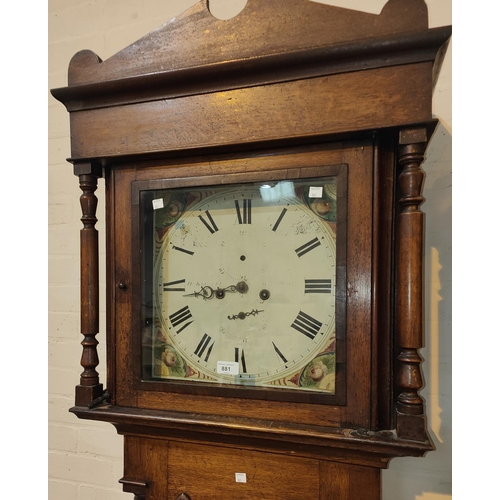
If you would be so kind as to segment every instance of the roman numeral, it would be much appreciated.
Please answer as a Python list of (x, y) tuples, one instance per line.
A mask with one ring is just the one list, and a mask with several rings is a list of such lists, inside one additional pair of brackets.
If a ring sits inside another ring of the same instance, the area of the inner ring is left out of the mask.
[(305, 293), (328, 293), (328, 294), (332, 292), (332, 279), (305, 279)]
[(166, 283), (163, 283), (163, 291), (185, 291), (185, 287), (172, 287), (173, 285), (177, 285), (183, 283), (185, 283), (185, 279), (181, 279), (181, 280), (174, 281)]
[(179, 333), (183, 330), (193, 322), (193, 320), (188, 322), (188, 320), (192, 318), (190, 311), (188, 306), (186, 306), (169, 316), (170, 321), (173, 327), (177, 327), (177, 326), (182, 324), (182, 327), (175, 332)]
[(246, 363), (244, 349), (241, 349), (241, 357), (240, 354), (240, 350), (237, 346), (235, 349), (235, 362), (241, 363), (242, 371), (243, 373), (247, 373)]
[[(213, 339), (205, 333), (199, 343), (194, 353), (197, 356), (201, 359), (201, 358), (204, 353), (206, 349), (207, 351), (204, 360), (206, 362), (207, 362), (210, 356), (213, 347), (215, 342), (210, 343)], [(208, 351), (207, 349), (208, 346)]]
[(300, 311), (297, 317), (291, 326), (293, 328), (309, 338), (314, 339), (321, 327), (322, 323), (312, 317), (301, 311)]
[(286, 364), (288, 362), (286, 358), (281, 352), (277, 346), (272, 342), (274, 349), (277, 354), (282, 361)]
[(305, 244), (295, 249), (296, 254), (297, 253), (298, 257), (300, 257), (317, 247), (321, 245), (321, 244), (317, 237), (316, 237)]
[(172, 247), (172, 248), (177, 251), (185, 253), (189, 255), (194, 255), (194, 252), (186, 249), (175, 246)]
[(205, 213), (208, 219), (209, 219), (209, 223), (204, 219), (202, 215), (197, 216), (199, 217), (199, 218), (205, 226), (210, 232), (212, 234), (218, 231), (219, 230), (212, 217), (208, 210), (206, 210)]
[(235, 206), (237, 214), (238, 222), (240, 224), (251, 224), (251, 199), (243, 199), (243, 210), (241, 213), (239, 201), (235, 199)]
[(287, 208), (283, 208), (283, 209), (275, 224), (271, 230), (275, 232), (280, 224), (284, 216), (287, 211)]

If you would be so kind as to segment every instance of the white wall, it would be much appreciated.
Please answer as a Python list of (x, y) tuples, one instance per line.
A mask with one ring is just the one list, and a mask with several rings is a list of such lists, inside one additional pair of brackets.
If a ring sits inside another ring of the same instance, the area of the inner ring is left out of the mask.
[[(118, 480), (123, 474), (122, 439), (110, 424), (80, 420), (67, 411), (73, 404), (75, 386), (79, 383), (81, 347), (79, 315), (79, 232), (81, 227), (78, 182), (65, 158), (70, 157), (69, 120), (65, 107), (49, 95), (49, 296), (49, 500), (130, 500), (133, 495), (122, 493)], [(427, 173), (423, 210), (427, 213), (425, 282), (427, 293), (425, 316), (425, 347), (422, 351), (426, 384), (422, 393), (427, 402), (430, 432), (437, 450), (422, 458), (395, 459), (388, 470), (383, 472), (383, 500), (451, 500), (451, 161), (451, 44), (434, 94), (434, 114), (441, 122), (429, 146), (424, 167)], [(106, 59), (194, 4), (197, 0), (49, 0), (49, 88), (66, 86), (67, 67), (72, 55), (82, 49), (91, 49), (102, 58)], [(427, 0), (431, 27), (451, 24), (451, 0)], [(386, 0), (322, 0), (322, 3), (379, 12)], [(211, 0), (213, 14), (222, 18), (231, 17), (241, 9), (246, 0)], [(100, 358), (105, 359), (104, 325), (104, 261), (101, 265), (101, 311)], [(104, 196), (100, 180), (98, 222), (102, 256), (104, 252)], [(98, 366), (101, 381), (105, 383), (105, 365)]]

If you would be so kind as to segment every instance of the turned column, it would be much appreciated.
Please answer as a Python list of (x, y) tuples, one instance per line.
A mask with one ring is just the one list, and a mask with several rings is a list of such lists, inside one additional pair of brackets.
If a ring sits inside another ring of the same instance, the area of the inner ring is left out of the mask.
[(397, 375), (396, 380), (397, 389), (396, 412), (398, 437), (423, 441), (428, 439), (425, 425), (424, 402), (419, 392), (423, 385), (421, 367), (422, 359), (419, 352), (423, 342), (423, 253), (424, 213), (419, 209), (424, 200), (422, 195), (424, 176), (421, 166), (427, 141), (427, 131), (424, 127), (399, 131), (399, 163), (402, 168), (399, 178), (400, 197), (399, 201), (401, 209), (398, 219), (397, 246), (397, 275), (396, 320)]
[(101, 168), (89, 163), (74, 165), (74, 173), (78, 176), (82, 193), (80, 199), (83, 227), (80, 232), (81, 296), (81, 332), (84, 337), (81, 343), (83, 347), (81, 365), (84, 369), (80, 376), (80, 384), (75, 387), (75, 406), (86, 406), (103, 394), (103, 387), (99, 380), (99, 375), (96, 369), (99, 362), (97, 350), (98, 343), (96, 336), (99, 330), (99, 280), (98, 253), (98, 232), (95, 227), (97, 221), (96, 212), (98, 200), (94, 193), (97, 188), (97, 181), (101, 174)]

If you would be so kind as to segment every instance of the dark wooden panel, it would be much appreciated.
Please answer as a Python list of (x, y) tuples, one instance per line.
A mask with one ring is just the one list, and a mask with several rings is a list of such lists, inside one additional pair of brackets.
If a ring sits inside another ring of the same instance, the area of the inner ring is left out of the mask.
[[(220, 447), (204, 446), (170, 442), (168, 464), (169, 477), (168, 498), (174, 498), (181, 493), (187, 493), (192, 500), (218, 500), (222, 498), (245, 500), (302, 500), (306, 498), (317, 498), (319, 490), (319, 472), (318, 461), (306, 459), (285, 457), (268, 453), (251, 452)], [(236, 482), (236, 473), (246, 473), (246, 483)]]
[(431, 119), (431, 101), (425, 98), (431, 91), (431, 63), (422, 63), (396, 68), (382, 68), (368, 71), (335, 75), (279, 84), (135, 104), (71, 113), (72, 158), (105, 157), (249, 143), (338, 133), (401, 125), (410, 122), (427, 121)]

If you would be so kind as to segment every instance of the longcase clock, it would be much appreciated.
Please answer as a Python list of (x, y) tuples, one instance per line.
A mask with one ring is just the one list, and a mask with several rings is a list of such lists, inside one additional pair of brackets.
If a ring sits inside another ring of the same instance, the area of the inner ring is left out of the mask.
[[(125, 439), (123, 489), (139, 500), (282, 499), (380, 500), (380, 473), (394, 457), (422, 456), (433, 448), (426, 429), (421, 370), (422, 323), (423, 157), (436, 123), (431, 114), (432, 89), (452, 28), (429, 29), (424, 0), (390, 0), (378, 16), (301, 0), (249, 0), (240, 15), (224, 21), (213, 18), (205, 0), (105, 61), (90, 51), (80, 51), (70, 62), (67, 87), (51, 91), (71, 113), (71, 162), (82, 189), (81, 278), (82, 375), (71, 411), (79, 418), (111, 422)], [(106, 178), (106, 384), (98, 376), (98, 237), (96, 227), (97, 179)]]

